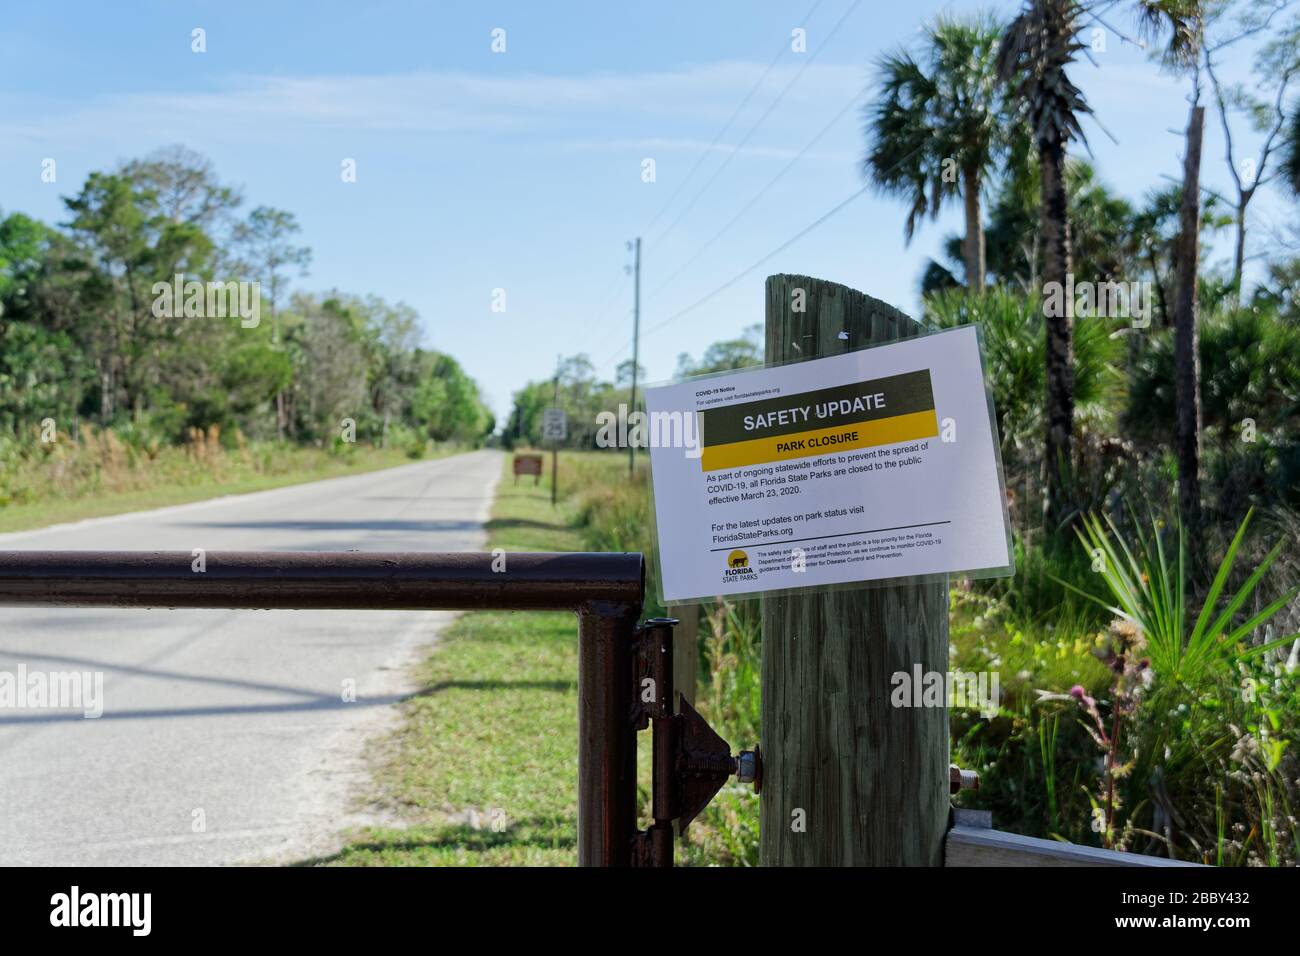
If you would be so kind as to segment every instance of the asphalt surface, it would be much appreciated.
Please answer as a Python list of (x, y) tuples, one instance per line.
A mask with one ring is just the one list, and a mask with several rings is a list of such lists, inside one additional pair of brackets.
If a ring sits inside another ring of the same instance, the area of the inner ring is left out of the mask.
[[(299, 860), (332, 852), (343, 828), (368, 820), (359, 799), (367, 780), (364, 744), (397, 723), (396, 701), (415, 689), (412, 666), (454, 615), (445, 612), (44, 609), (0, 609), (0, 676), (26, 668), (28, 687), (59, 672), (102, 674), (102, 717), (87, 719), (82, 710), (0, 707), (0, 865), (201, 865)], [(500, 452), (482, 451), (389, 470), (0, 537), (0, 549), (279, 550), (482, 550), (493, 489), (502, 467)], [(343, 700), (348, 686), (355, 687), (355, 702)]]

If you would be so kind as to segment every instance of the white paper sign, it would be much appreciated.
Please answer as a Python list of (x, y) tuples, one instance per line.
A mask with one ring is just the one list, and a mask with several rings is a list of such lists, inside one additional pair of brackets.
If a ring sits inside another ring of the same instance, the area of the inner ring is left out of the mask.
[(1011, 573), (1010, 536), (1000, 464), (975, 327), (968, 326), (832, 357), (649, 388), (646, 393), (655, 514), (665, 602), (681, 602), (718, 596), (947, 573)]

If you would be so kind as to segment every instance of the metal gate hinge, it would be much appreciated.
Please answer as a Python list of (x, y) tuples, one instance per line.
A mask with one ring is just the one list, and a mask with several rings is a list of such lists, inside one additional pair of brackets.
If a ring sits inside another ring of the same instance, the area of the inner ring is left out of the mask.
[(674, 762), (677, 793), (676, 807), (679, 813), (675, 818), (681, 831), (705, 808), (730, 777), (735, 775), (741, 783), (754, 783), (756, 793), (761, 791), (761, 752), (758, 747), (732, 756), (730, 746), (686, 700), (682, 699), (680, 712), (673, 717), (679, 727), (674, 737), (677, 744)]
[[(671, 619), (652, 619), (637, 626), (634, 639), (635, 644), (632, 656), (632, 688), (630, 720), (635, 731), (648, 729), (651, 719), (665, 716), (671, 712), (671, 627), (678, 622)], [(666, 668), (663, 661), (657, 659), (665, 654), (660, 633), (666, 627), (669, 634)]]
[(634, 835), (631, 851), (633, 866), (672, 866), (674, 834), (682, 834), (733, 774), (741, 781), (761, 787), (761, 755), (758, 748), (732, 756), (730, 746), (691, 705), (673, 690), (673, 628), (677, 621), (669, 619), (650, 619), (637, 627), (632, 672), (635, 685), (630, 720), (637, 730), (653, 727), (652, 827)]

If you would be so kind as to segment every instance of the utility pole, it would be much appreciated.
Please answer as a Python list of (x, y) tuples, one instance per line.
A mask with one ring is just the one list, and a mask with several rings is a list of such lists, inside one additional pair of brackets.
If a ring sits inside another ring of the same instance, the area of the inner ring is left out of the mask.
[[(558, 470), (558, 439), (552, 438), (552, 491), (551, 495), (553, 508), (557, 504)], [(559, 381), (562, 356), (557, 354), (557, 364), (554, 379), (553, 408), (559, 408)]]
[[(639, 354), (640, 275), (641, 269), (641, 237), (635, 239), (634, 294), (634, 320), (633, 361), (631, 387), (631, 397), (628, 410), (629, 420), (636, 409), (636, 400)], [(634, 474), (635, 462), (635, 444), (629, 439), (629, 475)], [(632, 431), (629, 424), (628, 434)]]

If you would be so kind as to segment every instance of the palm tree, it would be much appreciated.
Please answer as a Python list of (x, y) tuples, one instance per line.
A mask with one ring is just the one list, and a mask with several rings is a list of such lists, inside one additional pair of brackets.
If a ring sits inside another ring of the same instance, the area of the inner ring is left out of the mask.
[(1300, 102), (1294, 109), (1284, 132), (1282, 167), (1283, 182), (1295, 196), (1300, 197)]
[(869, 150), (863, 170), (882, 192), (907, 198), (912, 205), (905, 225), (905, 238), (909, 243), (918, 224), (927, 214), (934, 219), (945, 201), (960, 195), (964, 202), (965, 228), (963, 255), (967, 288), (982, 291), (986, 273), (980, 195), (993, 164), (1008, 154), (1014, 125), (1008, 123), (996, 74), (996, 51), (1001, 28), (990, 16), (962, 20), (939, 18), (926, 28), (921, 63), (905, 50), (885, 57), (878, 63), (880, 98), (868, 109)]
[[(1031, 0), (1006, 29), (998, 54), (997, 71), (1023, 109), (1038, 151), (1040, 170), (1040, 226), (1043, 285), (1058, 283), (1064, 289), (1072, 267), (1065, 168), (1067, 144), (1074, 139), (1086, 142), (1078, 117), (1091, 111), (1079, 89), (1070, 80), (1065, 71), (1083, 45), (1076, 39), (1080, 6), (1073, 0)], [(1049, 316), (1046, 325), (1046, 508), (1050, 522), (1059, 524), (1069, 513), (1065, 482), (1071, 457), (1074, 410), (1072, 303), (1067, 303), (1062, 315)]]
[[(1075, 139), (1086, 144), (1079, 117), (1092, 112), (1078, 87), (1072, 83), (1066, 71), (1083, 47), (1077, 35), (1086, 6), (1074, 0), (1026, 0), (1026, 5), (1004, 31), (997, 56), (998, 74), (1023, 112), (1038, 152), (1043, 282), (1064, 285), (1071, 270), (1071, 243), (1065, 168), (1068, 144)], [(1049, 521), (1057, 526), (1071, 520), (1067, 481), (1072, 455), (1074, 409), (1072, 304), (1067, 302), (1063, 314), (1049, 317), (1046, 326), (1046, 510)], [(1135, 4), (1144, 33), (1154, 34), (1167, 25), (1173, 28), (1172, 50), (1182, 51), (1188, 39), (1187, 12), (1200, 0), (1138, 0)]]
[(1176, 455), (1178, 466), (1178, 496), (1180, 519), (1187, 536), (1193, 574), (1199, 579), (1208, 566), (1204, 559), (1200, 475), (1201, 464), (1200, 439), (1202, 416), (1200, 392), (1199, 295), (1200, 236), (1202, 221), (1201, 190), (1201, 159), (1205, 111), (1200, 101), (1203, 85), (1201, 55), (1206, 49), (1207, 11), (1214, 6), (1204, 0), (1143, 0), (1144, 22), (1153, 33), (1164, 18), (1173, 26), (1171, 41), (1161, 57), (1166, 68), (1191, 78), (1191, 107), (1185, 139), (1182, 192), (1179, 207), (1179, 229), (1174, 248), (1175, 271), (1171, 305), (1175, 337)]
[[(1079, 274), (1095, 280), (1125, 281), (1141, 268), (1140, 252), (1144, 252), (1135, 235), (1136, 212), (1129, 202), (1112, 191), (1089, 161), (1073, 156), (1066, 161), (1065, 178), (1069, 209), (1072, 260)], [(1031, 165), (1020, 174), (1004, 176), (990, 202), (985, 227), (987, 273), (993, 283), (1020, 287), (1026, 294), (1038, 292), (1041, 238), (1040, 229), (1038, 171)], [(951, 270), (933, 259), (927, 266), (922, 287), (923, 294), (958, 285)], [(945, 261), (959, 266), (962, 257), (963, 236), (949, 233), (941, 247)]]
[[(1130, 239), (1154, 285), (1157, 325), (1164, 328), (1173, 324), (1172, 288), (1176, 275), (1176, 248), (1179, 237), (1181, 208), (1184, 192), (1182, 184), (1171, 184), (1150, 190), (1144, 199), (1144, 203), (1131, 222)], [(1202, 199), (1200, 229), (1214, 235), (1235, 224), (1235, 216), (1226, 212), (1223, 198), (1211, 192)]]

